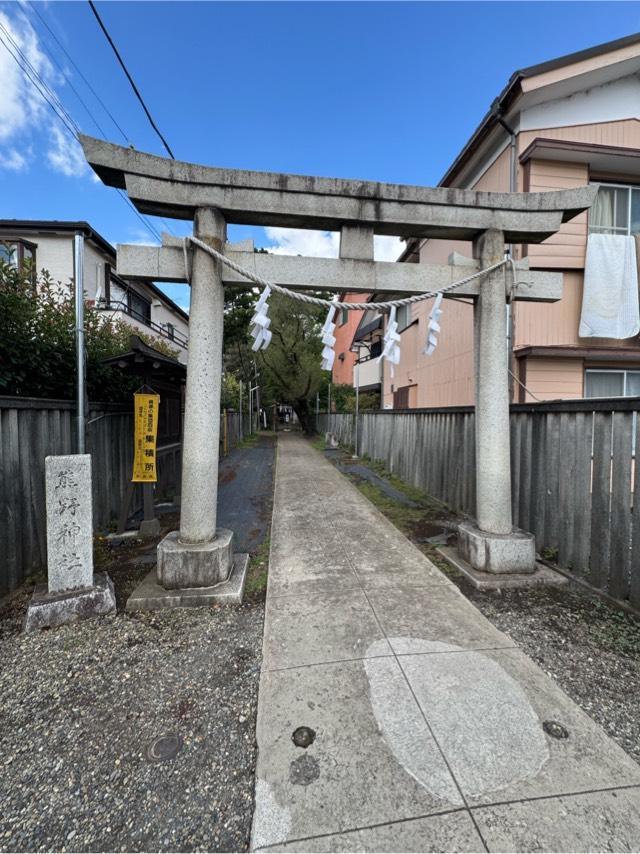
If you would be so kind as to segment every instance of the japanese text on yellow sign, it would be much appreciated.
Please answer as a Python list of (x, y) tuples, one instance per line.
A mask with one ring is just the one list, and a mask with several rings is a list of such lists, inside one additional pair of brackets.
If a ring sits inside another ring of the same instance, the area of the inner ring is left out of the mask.
[(156, 444), (160, 396), (156, 394), (135, 393), (134, 398), (134, 420), (135, 424), (134, 441), (134, 458), (132, 482), (157, 482), (156, 459)]

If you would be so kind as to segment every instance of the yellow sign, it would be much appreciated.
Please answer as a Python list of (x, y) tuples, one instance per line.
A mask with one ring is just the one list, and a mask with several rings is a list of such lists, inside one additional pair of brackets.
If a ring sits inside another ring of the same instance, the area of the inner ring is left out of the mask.
[(156, 444), (160, 396), (156, 394), (135, 393), (134, 398), (134, 422), (135, 426), (134, 439), (134, 457), (132, 482), (157, 482), (156, 459)]

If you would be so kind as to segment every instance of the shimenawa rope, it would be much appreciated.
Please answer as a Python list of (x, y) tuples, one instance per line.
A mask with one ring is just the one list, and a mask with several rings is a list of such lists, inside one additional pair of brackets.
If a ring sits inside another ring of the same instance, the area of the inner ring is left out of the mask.
[(191, 278), (187, 247), (190, 242), (255, 284), (299, 301), (315, 305), (353, 310), (363, 310), (376, 309), (382, 311), (386, 311), (434, 297), (441, 293), (447, 293), (497, 269), (507, 264), (512, 266), (515, 288), (515, 265), (512, 259), (506, 258), (482, 270), (476, 272), (458, 281), (445, 286), (435, 291), (422, 293), (399, 299), (379, 302), (351, 303), (337, 303), (333, 300), (322, 299), (298, 292), (276, 284), (237, 264), (223, 254), (197, 238), (190, 236), (184, 238), (183, 248), (187, 281)]

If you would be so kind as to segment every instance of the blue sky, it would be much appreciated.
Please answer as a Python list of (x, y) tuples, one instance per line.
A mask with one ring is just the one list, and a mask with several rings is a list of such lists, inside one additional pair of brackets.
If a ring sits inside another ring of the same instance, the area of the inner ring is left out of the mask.
[[(640, 30), (640, 2), (472, 3), (339, 3), (96, 2), (98, 8), (156, 120), (178, 159), (223, 166), (435, 185), (514, 70)], [(155, 242), (114, 190), (95, 182), (49, 107), (41, 100), (0, 44), (0, 218), (87, 220), (111, 242)], [(39, 2), (37, 9), (137, 148), (159, 154), (164, 153), (85, 2)], [(0, 3), (0, 20), (84, 132), (101, 135), (70, 87), (69, 78), (111, 141), (123, 143), (124, 139), (40, 21), (30, 3)], [(332, 236), (252, 229), (256, 242), (278, 250), (322, 254), (336, 249)], [(166, 288), (182, 305), (188, 302), (185, 285)], [(175, 233), (187, 233), (188, 223), (170, 223)], [(246, 236), (247, 229), (231, 228), (230, 238)], [(388, 257), (394, 246), (380, 246), (380, 257)]]

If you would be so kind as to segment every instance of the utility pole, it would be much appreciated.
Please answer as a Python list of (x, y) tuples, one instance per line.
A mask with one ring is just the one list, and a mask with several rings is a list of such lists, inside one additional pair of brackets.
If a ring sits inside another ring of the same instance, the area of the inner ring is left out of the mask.
[(77, 388), (76, 392), (77, 404), (77, 454), (85, 454), (86, 413), (85, 406), (86, 383), (85, 368), (84, 319), (84, 236), (81, 232), (74, 235), (75, 296), (75, 333), (77, 376)]

